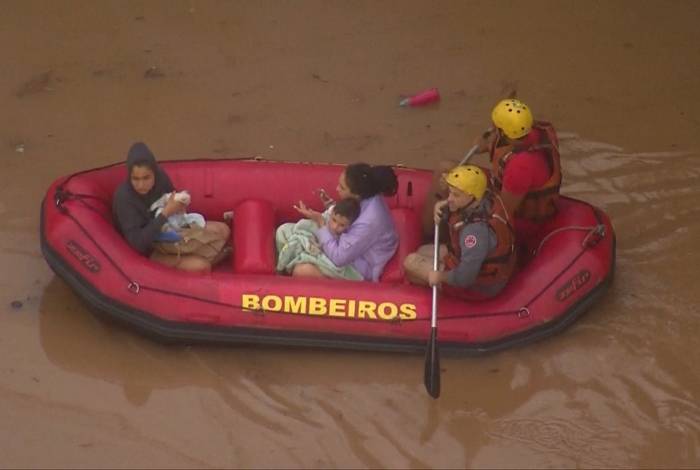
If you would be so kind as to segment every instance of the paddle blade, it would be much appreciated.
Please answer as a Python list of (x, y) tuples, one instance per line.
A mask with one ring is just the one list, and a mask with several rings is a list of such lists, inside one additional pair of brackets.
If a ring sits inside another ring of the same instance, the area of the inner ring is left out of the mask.
[(437, 338), (437, 327), (431, 329), (431, 334), (426, 353), (425, 368), (424, 381), (427, 392), (432, 398), (437, 399), (440, 395), (440, 371), (439, 352)]

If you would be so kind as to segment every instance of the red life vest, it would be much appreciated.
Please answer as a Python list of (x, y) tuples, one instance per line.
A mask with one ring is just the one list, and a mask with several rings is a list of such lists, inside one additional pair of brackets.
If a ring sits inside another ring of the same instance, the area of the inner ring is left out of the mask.
[(542, 121), (535, 121), (533, 128), (541, 131), (539, 141), (533, 145), (521, 146), (510, 144), (499, 138), (494, 139), (490, 148), (490, 156), (492, 165), (493, 185), (499, 192), (502, 187), (504, 170), (511, 156), (518, 153), (544, 150), (551, 173), (549, 178), (543, 185), (528, 192), (515, 210), (515, 217), (522, 218), (538, 222), (553, 216), (556, 212), (556, 203), (558, 199), (562, 179), (557, 137), (553, 127), (550, 123)]
[(498, 284), (505, 284), (511, 276), (516, 265), (516, 255), (514, 245), (515, 237), (509, 216), (500, 196), (488, 194), (484, 197), (491, 197), (492, 201), (490, 213), (473, 215), (465, 218), (461, 211), (451, 213), (448, 219), (449, 233), (448, 253), (445, 257), (445, 270), (452, 270), (460, 263), (461, 256), (462, 242), (460, 235), (461, 230), (465, 224), (477, 222), (486, 222), (496, 235), (497, 244), (488, 254), (482, 264), (474, 286), (469, 287), (478, 290), (479, 286), (488, 286)]

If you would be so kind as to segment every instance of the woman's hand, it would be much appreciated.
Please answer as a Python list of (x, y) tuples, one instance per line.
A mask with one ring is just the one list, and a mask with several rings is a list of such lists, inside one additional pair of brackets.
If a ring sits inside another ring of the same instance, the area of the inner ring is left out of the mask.
[(444, 212), (447, 208), (448, 201), (446, 200), (441, 200), (443, 201), (439, 201), (435, 204), (434, 211), (434, 222), (437, 226), (438, 225), (442, 222), (443, 218), (443, 214)]
[(299, 201), (298, 205), (292, 206), (303, 216), (314, 221), (317, 225), (322, 226), (325, 224), (324, 218), (323, 218), (322, 214), (314, 210), (307, 207), (303, 202), (304, 201)]
[(175, 192), (172, 192), (166, 203), (166, 204), (161, 213), (167, 218), (174, 214), (184, 212), (186, 207), (185, 205), (175, 199)]

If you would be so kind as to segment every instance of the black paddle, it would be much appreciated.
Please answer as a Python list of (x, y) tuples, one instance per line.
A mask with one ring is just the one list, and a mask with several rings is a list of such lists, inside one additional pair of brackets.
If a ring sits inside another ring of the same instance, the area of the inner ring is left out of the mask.
[[(432, 286), (432, 303), (431, 332), (429, 342), (427, 346), (425, 365), (424, 381), (427, 392), (432, 398), (437, 399), (440, 395), (440, 373), (439, 352), (437, 338), (437, 285)], [(439, 224), (436, 223), (434, 237), (434, 257), (433, 268), (436, 272), (438, 268), (439, 244)]]
[[(439, 351), (437, 337), (437, 286), (432, 286), (432, 300), (431, 331), (426, 353), (424, 378), (424, 382), (427, 392), (432, 398), (437, 399), (440, 395), (440, 374)], [(436, 223), (434, 237), (434, 255), (433, 270), (437, 271), (438, 267), (439, 245), (439, 224)], [(467, 164), (478, 148), (478, 145), (474, 145), (460, 162), (459, 165)], [(517, 91), (513, 88), (506, 98), (513, 99), (517, 95)], [(490, 127), (484, 134), (485, 138), (492, 130)]]

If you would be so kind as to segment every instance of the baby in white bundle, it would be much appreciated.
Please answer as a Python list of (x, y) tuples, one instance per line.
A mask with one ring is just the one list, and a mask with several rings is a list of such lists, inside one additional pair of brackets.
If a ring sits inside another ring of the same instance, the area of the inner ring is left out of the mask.
[[(186, 228), (196, 227), (205, 228), (205, 219), (201, 214), (195, 213), (187, 213), (183, 211), (175, 214), (168, 217), (167, 221), (162, 228), (162, 232), (171, 231), (179, 231)], [(154, 214), (155, 218), (161, 213), (172, 193), (165, 193), (149, 207)], [(185, 206), (189, 205), (191, 201), (191, 197), (187, 191), (183, 191), (175, 192), (174, 199)]]

